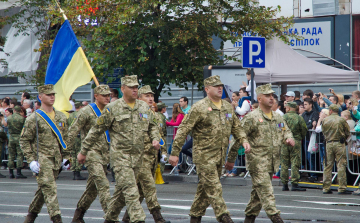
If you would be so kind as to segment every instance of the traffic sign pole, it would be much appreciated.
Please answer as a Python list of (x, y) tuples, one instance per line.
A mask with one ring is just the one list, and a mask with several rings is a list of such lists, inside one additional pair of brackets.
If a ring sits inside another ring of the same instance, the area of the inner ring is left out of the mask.
[(254, 91), (254, 87), (255, 89), (254, 84), (254, 70), (255, 69), (251, 68), (251, 105), (253, 105), (255, 100), (254, 95), (255, 97)]

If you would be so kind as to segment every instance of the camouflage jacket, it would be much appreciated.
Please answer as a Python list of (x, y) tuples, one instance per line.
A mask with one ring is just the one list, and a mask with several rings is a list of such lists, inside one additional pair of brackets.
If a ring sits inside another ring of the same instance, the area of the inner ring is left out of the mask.
[(157, 112), (156, 115), (156, 119), (158, 119), (162, 133), (161, 133), (164, 138), (166, 138), (167, 134), (166, 118), (165, 115), (159, 112)]
[(82, 151), (89, 151), (95, 142), (103, 135), (105, 130), (109, 130), (111, 139), (110, 152), (110, 161), (112, 166), (118, 166), (141, 167), (142, 163), (142, 157), (144, 149), (144, 134), (148, 134), (151, 140), (159, 140), (159, 133), (158, 128), (154, 122), (154, 117), (149, 107), (144, 101), (136, 100), (134, 108), (132, 110), (126, 103), (122, 97), (106, 106), (101, 116), (97, 120), (95, 125), (90, 130), (88, 134), (82, 143)]
[(14, 140), (17, 141), (20, 139), (20, 135), (23, 127), (24, 127), (25, 119), (24, 117), (17, 113), (14, 113), (14, 114), (9, 117), (8, 116), (7, 123), (8, 129), (10, 136), (10, 141)]
[[(27, 159), (27, 162), (30, 163), (36, 160), (37, 156), (37, 148), (36, 125), (36, 119), (38, 123), (38, 155), (39, 159), (38, 161), (41, 167), (51, 168), (55, 170), (60, 169), (63, 158), (68, 160), (70, 157), (70, 153), (69, 149), (63, 150), (57, 138), (57, 137), (47, 123), (36, 113), (37, 117), (35, 118), (35, 111), (26, 119), (25, 123), (20, 139), (20, 145), (23, 152)], [(53, 121), (57, 126), (61, 133), (64, 141), (66, 142), (67, 132), (66, 116), (62, 112), (55, 110), (55, 118)]]
[(217, 108), (211, 100), (207, 97), (194, 104), (180, 125), (173, 143), (172, 151), (171, 155), (178, 156), (189, 132), (192, 131), (193, 141), (193, 160), (195, 164), (216, 164), (224, 162), (229, 142), (230, 134), (234, 135), (234, 138), (241, 143), (245, 141), (245, 135), (240, 125), (240, 121), (235, 114), (231, 104), (222, 99), (222, 104), (221, 109)]
[(288, 111), (283, 117), (283, 118), (290, 129), (293, 135), (294, 139), (301, 141), (306, 135), (308, 129), (304, 120), (301, 115), (300, 117), (295, 111)]
[(322, 121), (322, 131), (325, 137), (326, 141), (340, 141), (340, 138), (344, 138), (346, 140), (350, 135), (350, 128), (345, 119), (341, 117), (337, 114), (333, 113)]
[[(258, 108), (247, 114), (241, 122), (241, 125), (247, 136), (247, 139), (251, 147), (250, 153), (246, 155), (246, 159), (247, 169), (251, 171), (261, 171), (276, 172), (280, 164), (280, 149), (282, 144), (285, 144), (286, 139), (294, 138), (293, 137), (292, 133), (283, 119), (280, 115), (272, 111), (272, 119), (269, 119), (260, 108)], [(233, 163), (236, 158), (233, 151), (239, 148), (234, 146), (229, 150), (228, 161)]]
[[(86, 136), (90, 130), (92, 126), (95, 126), (97, 118), (96, 114), (93, 111), (90, 105), (87, 105), (78, 112), (75, 119), (69, 128), (68, 135), (68, 143), (71, 147), (74, 144), (79, 131), (81, 135), (81, 139), (85, 139)], [(92, 144), (91, 147), (85, 147), (87, 148), (82, 147), (81, 154), (86, 155), (86, 162), (98, 162), (106, 166), (109, 162), (110, 157), (109, 156), (109, 144), (107, 141), (105, 133), (101, 134)]]

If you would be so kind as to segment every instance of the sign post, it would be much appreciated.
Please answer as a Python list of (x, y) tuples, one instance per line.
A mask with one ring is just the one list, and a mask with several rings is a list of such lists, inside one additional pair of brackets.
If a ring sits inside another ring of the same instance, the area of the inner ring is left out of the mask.
[(243, 68), (251, 68), (251, 104), (253, 104), (255, 99), (254, 98), (254, 87), (255, 89), (254, 82), (254, 72), (253, 68), (265, 68), (265, 38), (263, 37), (243, 37), (243, 48), (242, 56)]

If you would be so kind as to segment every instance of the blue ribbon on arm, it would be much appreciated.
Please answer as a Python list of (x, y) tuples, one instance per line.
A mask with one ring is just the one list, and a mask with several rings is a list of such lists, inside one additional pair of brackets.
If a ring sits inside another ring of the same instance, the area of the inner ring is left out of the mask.
[[(90, 105), (93, 111), (97, 116), (98, 117), (100, 117), (101, 113), (101, 112), (97, 105), (95, 104), (97, 103), (91, 103)], [(107, 130), (106, 129), (105, 133), (107, 140), (107, 141), (109, 144), (111, 140), (110, 139), (109, 131)]]

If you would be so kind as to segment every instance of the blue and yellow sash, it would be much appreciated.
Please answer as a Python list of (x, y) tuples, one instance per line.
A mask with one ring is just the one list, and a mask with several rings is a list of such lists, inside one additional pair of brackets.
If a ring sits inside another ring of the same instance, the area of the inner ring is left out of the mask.
[[(98, 117), (101, 115), (101, 111), (100, 110), (96, 104), (97, 103), (91, 103), (90, 105), (93, 111), (97, 116)], [(110, 137), (108, 129), (107, 131), (106, 129), (105, 133), (107, 140), (108, 143), (110, 143)]]
[[(49, 126), (57, 137), (58, 140), (64, 150), (68, 149), (67, 148), (67, 146), (63, 139), (62, 135), (56, 124), (53, 121), (45, 112), (40, 109), (39, 109), (35, 111)], [(59, 123), (59, 127), (60, 126), (64, 127), (64, 123)]]

